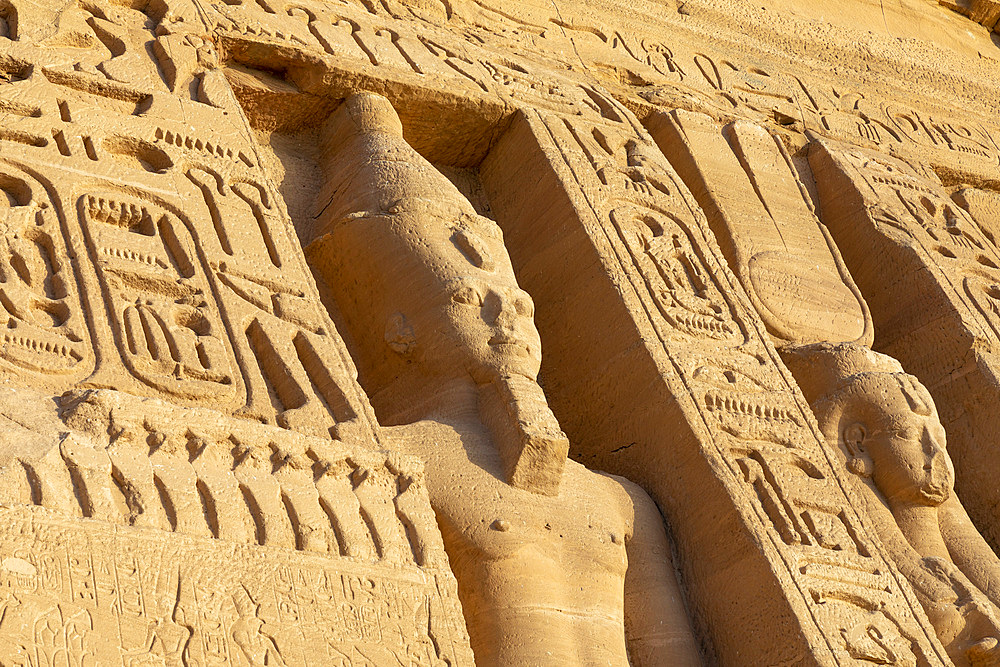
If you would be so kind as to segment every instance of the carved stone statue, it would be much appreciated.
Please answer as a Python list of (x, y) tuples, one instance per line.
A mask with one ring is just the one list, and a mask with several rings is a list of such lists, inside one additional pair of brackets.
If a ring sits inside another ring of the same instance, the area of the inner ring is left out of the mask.
[(721, 128), (705, 114), (677, 111), (651, 117), (651, 130), (705, 209), (730, 265), (746, 289), (780, 352), (808, 399), (830, 447), (841, 452), (863, 507), (895, 563), (909, 580), (952, 660), (959, 664), (998, 664), (1000, 631), (997, 586), (1000, 562), (974, 527), (954, 492), (954, 469), (945, 448), (945, 434), (929, 392), (917, 379), (905, 373), (897, 360), (869, 350), (875, 332), (870, 313), (829, 234), (821, 222), (784, 144), (760, 126), (740, 121)]
[(946, 448), (946, 435), (929, 392), (916, 378), (905, 373), (894, 359), (849, 342), (841, 345), (817, 344), (786, 353), (786, 360), (809, 400), (827, 440), (846, 456), (846, 466), (853, 474), (866, 510), (904, 575), (909, 579), (952, 660), (959, 665), (1000, 665), (1000, 561), (976, 530), (954, 491), (954, 470)]
[(368, 93), (350, 97), (325, 125), (323, 146), (327, 183), (315, 239), (306, 251), (315, 272), (325, 281), (352, 341), (361, 377), (388, 435), (400, 449), (420, 455), (427, 463), (427, 482), (461, 598), (478, 664), (697, 664), (699, 660), (671, 563), (670, 548), (659, 511), (644, 491), (626, 480), (588, 470), (566, 458), (568, 444), (539, 387), (540, 344), (530, 296), (518, 287), (498, 226), (476, 212), (465, 196), (403, 141), (401, 125), (388, 100)]

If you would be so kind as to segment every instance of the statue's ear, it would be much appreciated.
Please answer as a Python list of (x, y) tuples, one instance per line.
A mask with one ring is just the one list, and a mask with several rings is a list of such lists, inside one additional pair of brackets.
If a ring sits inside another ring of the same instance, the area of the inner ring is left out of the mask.
[(416, 339), (412, 328), (406, 318), (402, 313), (396, 312), (389, 316), (386, 323), (384, 338), (386, 342), (393, 351), (401, 355), (407, 355), (413, 352), (416, 347)]
[(847, 450), (848, 458), (848, 467), (850, 471), (863, 477), (871, 477), (874, 470), (874, 464), (865, 447), (865, 442), (868, 436), (867, 427), (858, 421), (846, 427), (843, 432), (842, 440)]

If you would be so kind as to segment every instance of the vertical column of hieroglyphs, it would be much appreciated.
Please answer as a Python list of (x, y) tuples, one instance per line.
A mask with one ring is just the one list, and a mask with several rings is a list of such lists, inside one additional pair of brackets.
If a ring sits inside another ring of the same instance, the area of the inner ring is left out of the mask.
[(948, 660), (904, 579), (886, 559), (835, 468), (808, 407), (788, 375), (734, 276), (727, 270), (691, 195), (634, 117), (617, 104), (602, 100), (603, 119), (535, 112), (519, 115), (482, 165), (482, 178), (523, 284), (535, 299), (547, 360), (542, 368), (546, 389), (581, 461), (639, 480), (657, 498), (675, 534), (696, 617), (707, 626), (722, 661), (735, 664), (807, 659), (819, 664), (942, 664)]
[(371, 438), (371, 419), (340, 341), (319, 302), (284, 210), (256, 159), (250, 135), (193, 8), (186, 5), (138, 9), (112, 4), (34, 6), (9, 24), (17, 29), (4, 43), (2, 159), (8, 257), (3, 258), (3, 306), (8, 316), (0, 356), (7, 375), (55, 392), (79, 384), (108, 387), (208, 406), (316, 434), (337, 435), (342, 428), (356, 426), (360, 437)]
[(934, 396), (949, 437), (949, 448), (956, 466), (957, 490), (983, 535), (996, 547), (1000, 534), (1000, 524), (994, 515), (1000, 496), (994, 477), (994, 462), (1000, 423), (990, 406), (1000, 398), (1000, 356), (996, 353), (1000, 338), (1000, 294), (1000, 256), (995, 237), (984, 233), (990, 222), (984, 219), (982, 230), (963, 208), (951, 199), (932, 170), (873, 151), (823, 141), (812, 144), (810, 159), (820, 198), (820, 214), (836, 240), (846, 262), (870, 306), (876, 327), (876, 349), (898, 358), (907, 369), (922, 380)]
[(808, 192), (782, 139), (756, 124), (738, 120), (722, 127), (706, 115), (677, 110), (651, 114), (645, 125), (700, 204), (731, 268), (740, 280), (814, 412), (834, 462), (853, 489), (857, 507), (915, 593), (952, 660), (958, 665), (987, 663), (995, 659), (1000, 618), (994, 581), (1000, 572), (1000, 561), (976, 532), (954, 492), (945, 434), (927, 390), (894, 359), (869, 350), (874, 331), (868, 310), (827, 231), (815, 215)]

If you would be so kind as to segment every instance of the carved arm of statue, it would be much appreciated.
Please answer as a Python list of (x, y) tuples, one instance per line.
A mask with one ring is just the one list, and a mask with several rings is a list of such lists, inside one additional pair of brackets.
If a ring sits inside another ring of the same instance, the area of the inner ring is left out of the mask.
[(631, 664), (636, 667), (668, 664), (679, 665), (691, 660), (692, 650), (690, 628), (666, 621), (670, 619), (684, 618), (687, 613), (672, 571), (663, 565), (673, 561), (670, 544), (658, 509), (646, 492), (633, 483), (618, 478), (632, 502), (633, 514), (632, 525), (642, 527), (626, 536), (626, 550), (628, 565), (625, 580), (625, 634)]
[(1000, 607), (1000, 560), (975, 527), (957, 496), (953, 493), (939, 508), (941, 530), (953, 561), (968, 577), (970, 581), (992, 601), (994, 605)]

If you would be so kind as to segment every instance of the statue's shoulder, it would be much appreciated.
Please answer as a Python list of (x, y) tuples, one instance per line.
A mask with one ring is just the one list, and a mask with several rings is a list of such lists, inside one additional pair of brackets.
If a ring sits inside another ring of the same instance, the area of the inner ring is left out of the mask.
[(406, 424), (383, 427), (382, 432), (388, 447), (394, 450), (405, 451), (419, 455), (428, 449), (433, 449), (437, 443), (446, 446), (461, 442), (462, 437), (455, 427), (443, 422), (431, 419), (426, 419)]
[(624, 477), (597, 470), (592, 470), (571, 459), (567, 462), (564, 474), (563, 484), (566, 492), (586, 496), (589, 503), (598, 502), (604, 506), (615, 508), (629, 523), (638, 510), (648, 505), (656, 508), (647, 492), (638, 485)]

